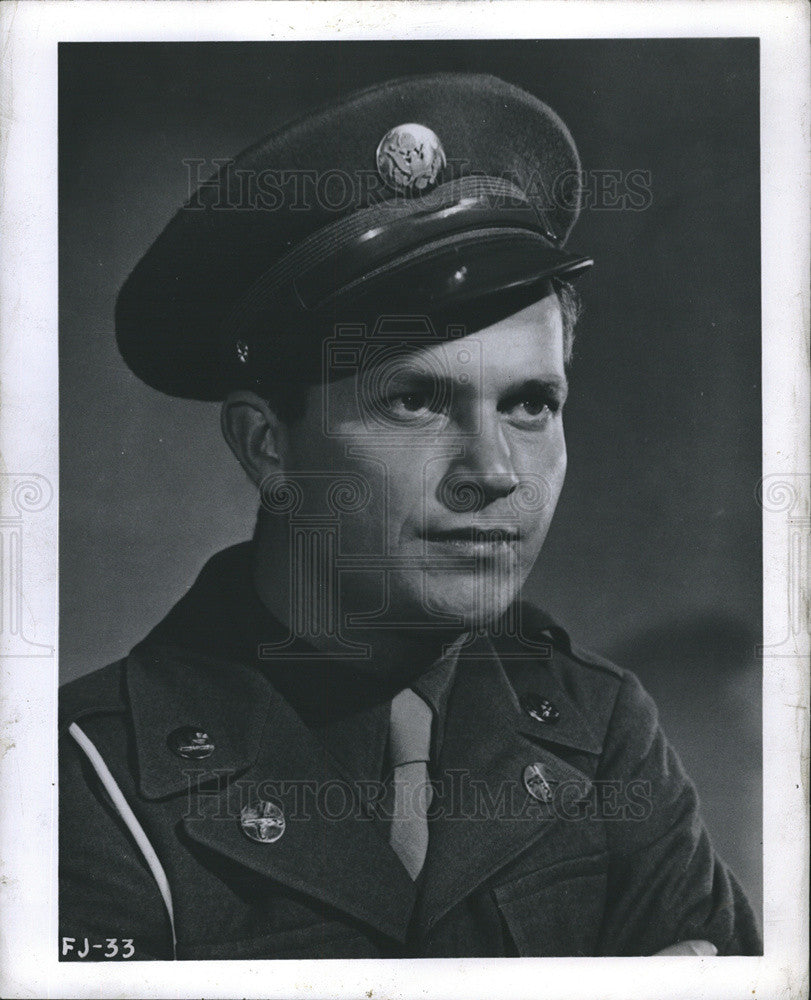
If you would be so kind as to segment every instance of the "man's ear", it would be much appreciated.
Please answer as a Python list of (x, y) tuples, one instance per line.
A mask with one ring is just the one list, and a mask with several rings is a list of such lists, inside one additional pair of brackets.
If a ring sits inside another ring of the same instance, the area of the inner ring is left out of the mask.
[(221, 410), (221, 425), (223, 436), (250, 479), (259, 487), (268, 475), (283, 470), (285, 462), (287, 439), (285, 426), (267, 402), (252, 391), (236, 391), (229, 394), (223, 402)]

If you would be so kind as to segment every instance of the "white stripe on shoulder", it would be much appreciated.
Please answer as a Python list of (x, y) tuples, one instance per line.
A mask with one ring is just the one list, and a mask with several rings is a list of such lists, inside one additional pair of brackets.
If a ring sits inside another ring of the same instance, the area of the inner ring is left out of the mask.
[(96, 747), (80, 727), (74, 721), (69, 728), (70, 734), (86, 755), (124, 822), (132, 835), (148, 866), (158, 886), (165, 904), (171, 925), (173, 948), (173, 957), (176, 958), (176, 939), (172, 897), (169, 883), (162, 865), (144, 830), (126, 800), (121, 790)]

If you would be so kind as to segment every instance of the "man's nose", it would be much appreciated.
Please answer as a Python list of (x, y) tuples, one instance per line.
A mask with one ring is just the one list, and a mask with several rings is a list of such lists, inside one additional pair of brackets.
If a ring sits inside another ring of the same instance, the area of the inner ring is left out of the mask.
[(481, 509), (497, 499), (508, 496), (518, 487), (520, 480), (513, 463), (511, 452), (499, 421), (482, 421), (478, 432), (462, 441), (463, 453), (452, 465), (442, 485), (442, 500), (450, 509), (462, 512)]

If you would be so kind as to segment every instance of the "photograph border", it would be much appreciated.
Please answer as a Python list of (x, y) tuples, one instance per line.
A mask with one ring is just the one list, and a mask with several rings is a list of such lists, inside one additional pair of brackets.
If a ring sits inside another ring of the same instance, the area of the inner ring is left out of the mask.
[(26, 543), (17, 578), (3, 580), (3, 594), (17, 586), (25, 603), (28, 631), (1, 637), (0, 658), (0, 858), (0, 994), (4, 996), (293, 997), (425, 996), (676, 997), (802, 996), (807, 994), (808, 884), (808, 546), (811, 535), (808, 411), (809, 213), (808, 6), (801, 2), (645, 0), (506, 0), (498, 5), (498, 38), (760, 37), (763, 463), (759, 499), (763, 508), (764, 638), (764, 956), (755, 958), (684, 958), (675, 976), (669, 959), (507, 959), (250, 961), (80, 964), (56, 961), (56, 711), (58, 632), (57, 53), (59, 41), (200, 41), (492, 37), (493, 4), (485, 2), (367, 3), (336, 0), (266, 4), (240, 0), (179, 0), (105, 3), (101, 0), (25, 0), (0, 7), (4, 46), (0, 148), (2, 179), (0, 286), (2, 517), (17, 521)]

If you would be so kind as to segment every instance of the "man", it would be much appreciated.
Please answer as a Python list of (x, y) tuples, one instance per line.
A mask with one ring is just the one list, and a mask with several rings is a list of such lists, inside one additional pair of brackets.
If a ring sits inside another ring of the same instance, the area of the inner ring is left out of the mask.
[(153, 387), (178, 396), (222, 400), (222, 433), (261, 497), (254, 539), (213, 557), (187, 595), (126, 659), (73, 683), (62, 692), (60, 955), (72, 958), (254, 958), (757, 953), (760, 946), (755, 920), (737, 882), (715, 854), (699, 818), (695, 791), (658, 727), (655, 708), (633, 676), (577, 648), (562, 628), (520, 600), (521, 588), (540, 551), (563, 483), (566, 461), (562, 416), (577, 305), (570, 281), (592, 261), (563, 249), (579, 210), (579, 160), (561, 119), (536, 98), (490, 76), (440, 75), (390, 81), (295, 122), (248, 149), (191, 197), (137, 266), (120, 293), (116, 318), (119, 347), (132, 370)]

